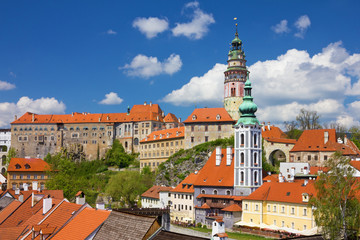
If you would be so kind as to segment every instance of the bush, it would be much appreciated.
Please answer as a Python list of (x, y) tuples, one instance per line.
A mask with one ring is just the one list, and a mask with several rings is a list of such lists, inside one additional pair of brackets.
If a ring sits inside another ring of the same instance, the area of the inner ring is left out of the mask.
[(196, 225), (196, 227), (201, 228), (202, 226), (202, 225), (199, 221)]

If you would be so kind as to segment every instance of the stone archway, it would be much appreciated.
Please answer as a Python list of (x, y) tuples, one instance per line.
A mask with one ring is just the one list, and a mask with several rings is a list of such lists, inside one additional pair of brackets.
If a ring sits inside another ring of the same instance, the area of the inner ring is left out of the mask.
[(286, 158), (286, 154), (280, 149), (274, 149), (269, 155), (268, 161), (274, 166), (276, 165), (279, 166), (280, 164), (280, 162), (286, 162), (289, 160)]

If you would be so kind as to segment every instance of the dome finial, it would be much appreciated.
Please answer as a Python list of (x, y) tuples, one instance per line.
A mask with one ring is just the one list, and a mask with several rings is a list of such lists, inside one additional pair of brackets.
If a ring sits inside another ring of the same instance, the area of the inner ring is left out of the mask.
[(235, 16), (234, 21), (236, 21), (235, 25), (236, 27), (236, 31), (235, 36), (238, 36), (238, 26), (237, 19)]

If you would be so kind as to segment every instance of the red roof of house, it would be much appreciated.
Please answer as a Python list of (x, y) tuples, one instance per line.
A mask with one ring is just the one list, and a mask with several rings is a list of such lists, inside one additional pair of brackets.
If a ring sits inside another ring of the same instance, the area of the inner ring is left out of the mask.
[(350, 165), (354, 167), (356, 170), (360, 171), (360, 161), (350, 161)]
[(200, 207), (195, 206), (195, 208), (202, 209), (210, 209), (210, 206), (206, 203), (205, 203)]
[(295, 139), (279, 138), (263, 138), (269, 142), (279, 143), (294, 144), (298, 141)]
[(225, 208), (221, 209), (222, 211), (237, 212), (241, 212), (242, 210), (241, 206), (240, 206), (237, 204), (233, 204)]
[(92, 233), (107, 219), (111, 212), (112, 211), (98, 210), (90, 208), (85, 208), (58, 232), (54, 236), (52, 239), (85, 239)]
[(152, 142), (157, 141), (161, 141), (178, 138), (184, 138), (184, 127), (177, 127), (179, 128), (175, 128), (165, 129), (153, 132), (147, 136), (147, 137), (142, 140), (141, 139), (141, 143)]
[(177, 122), (179, 121), (177, 117), (173, 114), (171, 113), (169, 113), (165, 116), (164, 121), (165, 122), (169, 123), (173, 122)]
[(157, 186), (152, 186), (152, 187), (142, 194), (141, 197), (153, 198), (154, 199), (159, 199), (159, 193), (162, 191), (169, 191), (173, 189), (171, 187)]
[(282, 202), (304, 204), (308, 204), (308, 202), (304, 203), (302, 200), (302, 193), (306, 193), (311, 196), (312, 195), (317, 195), (314, 186), (314, 180), (308, 180), (308, 184), (304, 185), (304, 180), (297, 180), (293, 182), (265, 182), (256, 190), (248, 196), (243, 199), (246, 200), (270, 201), (278, 202)]
[(227, 199), (234, 199), (234, 196), (228, 195), (223, 195), (207, 194), (200, 194), (195, 198), (212, 198)]
[[(222, 149), (222, 157), (220, 165), (216, 167), (216, 150), (214, 150), (210, 157), (199, 173), (197, 178), (194, 184), (196, 186), (216, 186), (229, 187), (233, 187), (234, 181), (234, 157), (232, 160), (230, 165), (226, 165), (226, 149)], [(232, 153), (235, 151), (233, 149)]]
[(44, 172), (50, 170), (50, 166), (48, 163), (41, 159), (37, 158), (29, 158), (31, 159), (25, 158), (12, 158), (10, 161), (7, 171), (10, 172)]
[[(335, 129), (316, 129), (314, 130), (304, 130), (304, 131), (290, 152), (321, 152), (319, 151), (326, 152), (332, 152), (339, 151), (343, 153), (343, 155), (357, 155), (360, 153), (355, 151), (347, 145), (336, 142), (336, 133)], [(325, 142), (325, 137), (326, 131), (328, 134), (328, 140), (329, 141)], [(349, 141), (351, 140), (346, 140)]]
[(173, 192), (192, 193), (194, 193), (194, 183), (197, 177), (198, 177), (198, 173), (191, 173), (181, 182), (173, 189), (170, 191)]
[(191, 114), (184, 122), (185, 123), (209, 122), (235, 122), (224, 108), (196, 108)]
[(278, 179), (279, 175), (277, 174), (270, 174), (272, 175), (267, 175), (267, 176), (263, 178), (263, 182), (274, 182), (278, 181), (279, 177)]
[(0, 211), (0, 224), (11, 214), (21, 205), (21, 202), (17, 200), (15, 200), (10, 203), (10, 204)]
[(262, 137), (265, 138), (283, 139), (285, 138), (286, 140), (287, 136), (280, 128), (273, 126), (270, 126), (270, 130), (269, 131), (269, 126), (264, 126), (262, 129)]
[(213, 236), (217, 236), (221, 238), (228, 237), (227, 233), (217, 233)]
[(311, 166), (310, 169), (309, 174), (315, 175), (318, 174), (319, 171), (321, 171), (325, 173), (329, 171), (330, 170), (326, 167)]

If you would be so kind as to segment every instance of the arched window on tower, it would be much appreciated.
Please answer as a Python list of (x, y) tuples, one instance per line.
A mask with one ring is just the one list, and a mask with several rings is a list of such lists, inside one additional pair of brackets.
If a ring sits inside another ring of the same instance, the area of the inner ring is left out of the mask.
[(257, 134), (254, 134), (253, 138), (253, 142), (254, 146), (257, 146)]
[(236, 95), (236, 89), (235, 88), (231, 88), (231, 97), (237, 96)]
[(258, 183), (258, 178), (257, 180), (258, 174), (258, 173), (256, 170), (254, 173), (254, 182), (256, 186)]
[(240, 139), (240, 144), (243, 145), (244, 145), (244, 134), (241, 134)]
[(240, 176), (241, 174), (240, 181), (242, 184), (244, 181), (244, 172), (241, 172)]
[(244, 153), (242, 153), (240, 154), (241, 158), (240, 156), (241, 160), (241, 164), (244, 164)]
[(254, 165), (258, 165), (257, 157), (257, 153), (255, 151), (254, 156)]

